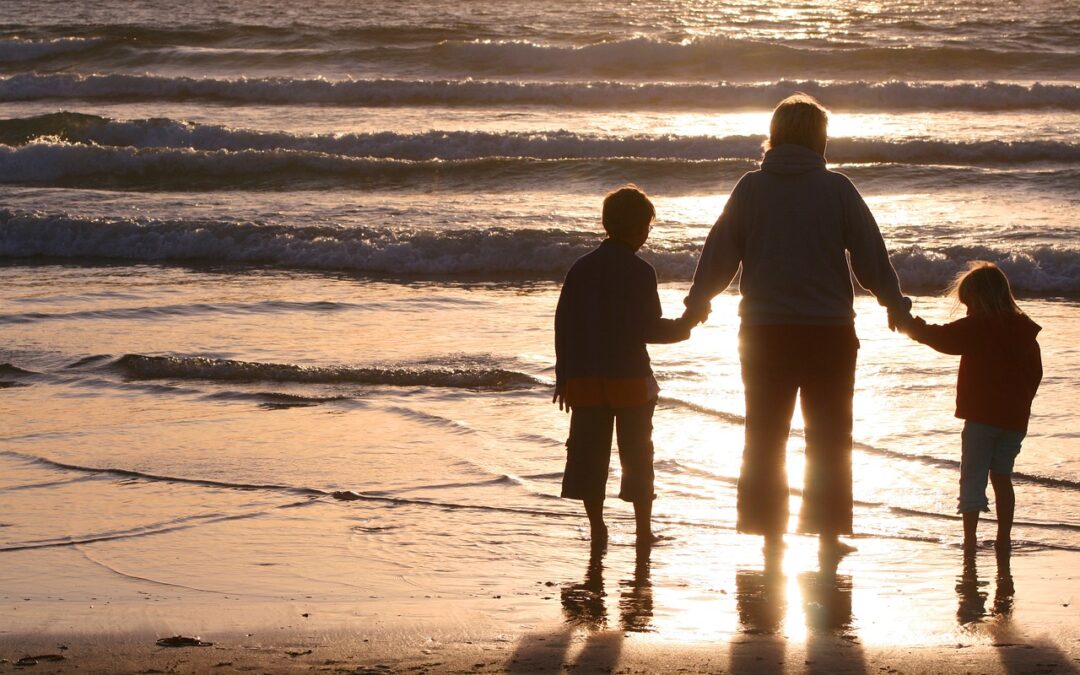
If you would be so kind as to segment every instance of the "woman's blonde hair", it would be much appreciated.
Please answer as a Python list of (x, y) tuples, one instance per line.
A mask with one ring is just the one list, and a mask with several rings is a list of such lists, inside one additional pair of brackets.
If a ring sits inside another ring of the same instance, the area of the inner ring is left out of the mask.
[(1009, 281), (1003, 272), (994, 263), (983, 261), (972, 261), (966, 270), (958, 275), (949, 288), (949, 294), (954, 296), (968, 308), (970, 314), (992, 315), (1003, 314), (1024, 315), (1023, 311), (1019, 308), (1014, 299)]
[(827, 138), (828, 112), (812, 95), (798, 92), (781, 101), (774, 110), (771, 120), (769, 137), (763, 144), (763, 150), (767, 151), (772, 148), (784, 144), (794, 144), (817, 150), (822, 147)]

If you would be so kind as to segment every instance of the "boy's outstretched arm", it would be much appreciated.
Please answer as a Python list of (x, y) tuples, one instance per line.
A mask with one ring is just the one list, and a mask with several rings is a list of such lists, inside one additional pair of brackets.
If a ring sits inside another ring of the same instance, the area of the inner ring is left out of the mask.
[(645, 301), (643, 308), (644, 342), (655, 344), (667, 344), (683, 341), (689, 338), (691, 329), (697, 322), (687, 320), (685, 315), (677, 319), (667, 319), (662, 317), (662, 308), (659, 298), (655, 273), (647, 281), (649, 287), (643, 288), (642, 297)]
[(685, 315), (677, 319), (658, 318), (652, 330), (646, 336), (646, 342), (656, 344), (669, 344), (687, 340), (690, 336), (692, 327), (698, 322), (688, 319)]

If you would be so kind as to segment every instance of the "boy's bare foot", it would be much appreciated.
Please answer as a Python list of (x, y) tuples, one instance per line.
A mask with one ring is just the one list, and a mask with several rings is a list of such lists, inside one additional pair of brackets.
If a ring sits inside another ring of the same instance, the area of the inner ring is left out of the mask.
[(671, 540), (673, 537), (652, 533), (654, 532), (646, 532), (644, 533), (637, 533), (636, 538), (636, 545), (639, 547), (649, 547), (658, 543)]
[(608, 529), (606, 525), (593, 525), (590, 530), (590, 539), (593, 546), (603, 546), (607, 544), (608, 540)]

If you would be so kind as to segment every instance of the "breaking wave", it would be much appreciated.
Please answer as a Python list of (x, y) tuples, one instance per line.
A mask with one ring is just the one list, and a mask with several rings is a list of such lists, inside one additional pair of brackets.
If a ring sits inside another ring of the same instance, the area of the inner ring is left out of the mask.
[(805, 80), (784, 80), (762, 83), (723, 82), (714, 84), (657, 82), (640, 83), (599, 80), (582, 82), (381, 79), (337, 80), (277, 77), (222, 79), (123, 74), (22, 73), (0, 79), (0, 101), (24, 101), (44, 99), (118, 100), (131, 101), (176, 100), (288, 105), (317, 104), (372, 107), (387, 106), (507, 106), (530, 105), (587, 109), (692, 109), (727, 110), (748, 108), (767, 109), (795, 90), (813, 94), (832, 107), (849, 111), (944, 110), (1002, 111), (1055, 108), (1080, 111), (1080, 86), (1056, 83), (1027, 85), (995, 82), (953, 83), (924, 83), (899, 80), (842, 82)]
[[(930, 80), (973, 79), (993, 71), (1016, 79), (1053, 78), (1080, 70), (1080, 55), (1067, 49), (995, 49), (957, 43), (891, 46), (860, 43), (805, 44), (739, 39), (719, 36), (667, 41), (643, 36), (574, 46), (521, 40), (493, 39), (465, 39), (468, 34), (433, 35), (409, 41), (328, 40), (288, 34), (275, 39), (224, 36), (216, 40), (161, 32), (148, 38), (97, 34), (36, 39), (8, 38), (0, 52), (0, 65), (33, 64), (37, 69), (58, 69), (91, 60), (104, 69), (145, 68), (158, 64), (248, 69), (321, 67), (349, 71), (361, 64), (380, 72), (483, 76), (554, 76), (571, 78), (732, 79), (747, 81), (770, 79), (787, 72), (802, 71), (824, 79), (898, 79), (917, 71)], [(62, 44), (65, 39), (81, 40), (77, 48)]]
[[(492, 278), (560, 279), (572, 263), (595, 246), (596, 234), (555, 229), (504, 228), (456, 229), (438, 231), (380, 227), (294, 226), (233, 221), (94, 219), (0, 210), (0, 259), (37, 257), (124, 260), (140, 263), (151, 262), (265, 264), (298, 269), (333, 270), (396, 276), (450, 276)], [(929, 249), (916, 246), (892, 250), (892, 261), (906, 289), (941, 289), (972, 260), (990, 260), (1003, 268), (1017, 291), (1039, 295), (1080, 293), (1080, 247), (1036, 245), (1018, 250), (976, 245), (960, 245)], [(663, 280), (691, 279), (700, 251), (700, 240), (671, 241), (642, 251)]]
[(109, 365), (131, 379), (193, 379), (219, 381), (261, 382), (265, 381), (328, 384), (342, 383), (375, 386), (426, 387), (442, 387), (500, 391), (531, 388), (540, 384), (539, 380), (523, 373), (482, 366), (468, 368), (360, 367), (326, 367), (250, 362), (197, 357), (154, 356), (127, 354)]
[[(559, 130), (540, 132), (431, 131), (416, 133), (295, 134), (246, 130), (160, 118), (120, 121), (100, 116), (65, 112), (0, 121), (0, 163), (0, 173), (10, 180), (35, 180), (76, 164), (87, 164), (92, 172), (95, 164), (111, 161), (115, 169), (144, 170), (156, 166), (185, 170), (183, 163), (228, 163), (247, 158), (247, 170), (256, 171), (255, 162), (331, 162), (345, 157), (420, 161), (501, 158), (560, 159), (609, 158), (704, 160), (760, 158), (763, 135), (712, 136), (654, 135), (607, 136)], [(829, 158), (835, 162), (859, 162), (985, 164), (1080, 161), (1080, 144), (1058, 141), (997, 141), (888, 140), (838, 137), (830, 141)], [(148, 149), (176, 149), (185, 153), (146, 153)]]
[(9, 363), (2, 363), (0, 366), (0, 376), (11, 377), (32, 377), (40, 374), (38, 373), (20, 368)]

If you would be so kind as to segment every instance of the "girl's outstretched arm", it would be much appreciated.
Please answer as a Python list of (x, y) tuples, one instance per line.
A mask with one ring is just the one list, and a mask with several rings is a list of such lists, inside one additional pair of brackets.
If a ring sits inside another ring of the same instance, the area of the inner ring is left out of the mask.
[(929, 324), (920, 318), (915, 317), (900, 328), (913, 339), (945, 354), (960, 355), (971, 349), (977, 337), (970, 317), (966, 317), (957, 321), (943, 325)]

